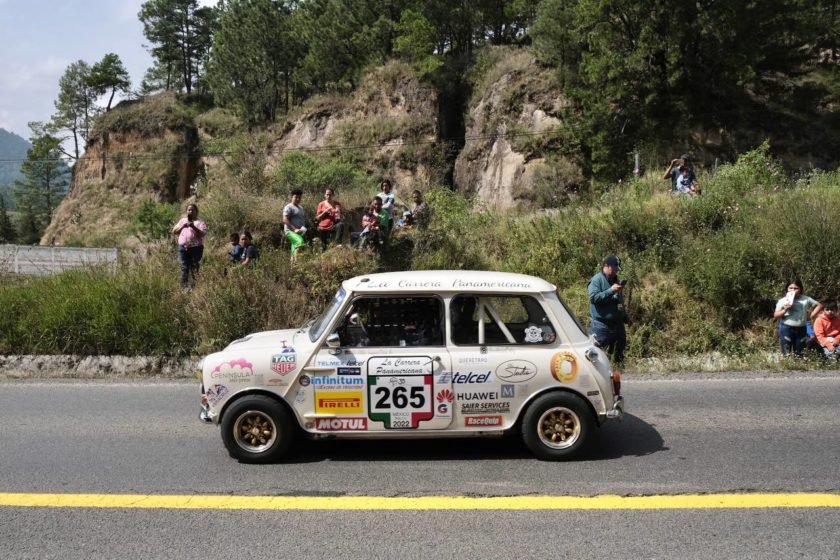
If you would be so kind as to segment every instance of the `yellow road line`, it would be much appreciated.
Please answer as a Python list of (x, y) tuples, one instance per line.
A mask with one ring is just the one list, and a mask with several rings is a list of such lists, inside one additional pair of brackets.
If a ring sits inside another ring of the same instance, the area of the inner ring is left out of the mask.
[(782, 508), (840, 508), (840, 494), (832, 493), (713, 494), (632, 496), (602, 495), (591, 497), (549, 496), (476, 497), (441, 496), (409, 497), (346, 496), (340, 497), (164, 495), (87, 494), (48, 494), (0, 493), (0, 507), (87, 508), (148, 509), (279, 510), (552, 510), (636, 510)]

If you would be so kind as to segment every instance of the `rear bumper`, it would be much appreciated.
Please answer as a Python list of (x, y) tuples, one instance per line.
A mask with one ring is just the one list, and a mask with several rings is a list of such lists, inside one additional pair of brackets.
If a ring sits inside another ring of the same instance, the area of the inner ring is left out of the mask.
[(614, 396), (614, 401), (612, 409), (608, 410), (606, 414), (606, 419), (616, 419), (620, 421), (622, 420), (624, 414), (625, 402), (624, 397), (620, 395)]

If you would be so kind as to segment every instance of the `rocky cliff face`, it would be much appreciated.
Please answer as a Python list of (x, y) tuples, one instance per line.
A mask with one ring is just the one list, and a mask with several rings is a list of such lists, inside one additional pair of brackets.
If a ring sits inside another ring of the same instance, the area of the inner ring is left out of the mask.
[[(210, 180), (226, 165), (224, 156), (201, 154), (202, 145), (234, 133), (202, 128), (201, 137), (196, 122), (205, 122), (174, 95), (165, 94), (118, 106), (100, 119), (87, 144), (85, 155), (76, 165), (72, 191), (61, 204), (42, 239), (42, 244), (102, 246), (132, 245), (131, 225), (145, 201), (172, 203), (191, 197), (191, 187), (202, 170)], [(263, 179), (270, 182), (282, 157), (291, 150), (310, 150), (323, 155), (338, 155), (364, 167), (370, 175), (391, 178), (403, 193), (446, 183), (451, 164), (450, 144), (439, 138), (440, 130), (449, 129), (439, 119), (458, 111), (452, 106), (441, 107), (435, 88), (418, 80), (408, 66), (393, 62), (372, 70), (351, 97), (317, 97), (294, 109), (286, 121), (258, 133), (270, 138), (264, 158)], [(474, 94), (467, 113), (467, 142), (456, 163), (454, 181), (458, 189), (499, 207), (545, 205), (533, 192), (553, 191), (564, 181), (574, 183), (577, 175), (568, 172), (558, 180), (557, 161), (550, 156), (564, 127), (559, 115), (564, 103), (546, 72), (538, 71), (532, 56), (522, 51), (501, 51)], [(229, 168), (219, 180), (231, 180)]]
[(498, 48), (490, 54), (494, 62), (476, 84), (467, 109), (466, 143), (455, 163), (454, 182), (460, 192), (474, 196), (489, 205), (501, 208), (542, 206), (549, 206), (581, 187), (583, 180), (582, 172), (572, 159), (559, 156), (567, 132), (560, 115), (567, 104), (549, 71), (539, 68), (533, 56), (527, 51)]
[(131, 236), (130, 225), (143, 203), (149, 201), (172, 203), (186, 198), (202, 164), (199, 153), (197, 128), (183, 114), (174, 119), (171, 112), (155, 120), (156, 111), (166, 106), (166, 111), (176, 111), (170, 106), (176, 104), (175, 96), (162, 96), (149, 103), (153, 111), (139, 103), (131, 103), (114, 108), (103, 123), (95, 129), (88, 140), (84, 156), (76, 164), (71, 191), (57, 209), (41, 240), (42, 245), (122, 246)]
[(406, 192), (418, 187), (422, 189), (443, 179), (442, 152), (437, 137), (437, 95), (433, 87), (421, 83), (404, 64), (392, 62), (369, 73), (352, 96), (347, 98), (322, 98), (309, 101), (276, 130), (277, 137), (270, 147), (266, 173), (272, 173), (283, 154), (291, 150), (314, 150), (327, 153), (332, 149), (350, 153), (354, 159), (364, 164), (370, 173), (390, 177)]

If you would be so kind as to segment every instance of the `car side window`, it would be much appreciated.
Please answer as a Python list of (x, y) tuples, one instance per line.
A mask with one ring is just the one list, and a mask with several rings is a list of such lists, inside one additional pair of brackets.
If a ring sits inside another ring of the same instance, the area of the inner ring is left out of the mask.
[(452, 341), (459, 345), (551, 344), (556, 340), (556, 331), (542, 305), (533, 296), (483, 296), (466, 294), (457, 296), (450, 301), (450, 317), (452, 332)]
[(345, 315), (337, 331), (341, 346), (371, 347), (443, 346), (444, 342), (443, 302), (438, 297), (419, 296), (389, 297), (361, 297), (354, 300)]

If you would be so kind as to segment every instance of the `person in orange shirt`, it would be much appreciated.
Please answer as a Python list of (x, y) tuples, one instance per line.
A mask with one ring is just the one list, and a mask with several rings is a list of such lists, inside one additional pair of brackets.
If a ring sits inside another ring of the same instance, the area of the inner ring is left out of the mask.
[(824, 303), (822, 312), (816, 319), (814, 323), (814, 333), (826, 356), (837, 356), (840, 352), (840, 317), (837, 312), (838, 306), (836, 300), (830, 300)]
[(334, 190), (329, 187), (325, 189), (324, 200), (319, 203), (316, 210), (315, 219), (318, 223), (317, 230), (318, 235), (322, 243), (323, 249), (326, 250), (328, 242), (331, 238), (337, 243), (341, 243), (344, 230), (344, 224), (342, 221), (342, 206), (334, 197)]

